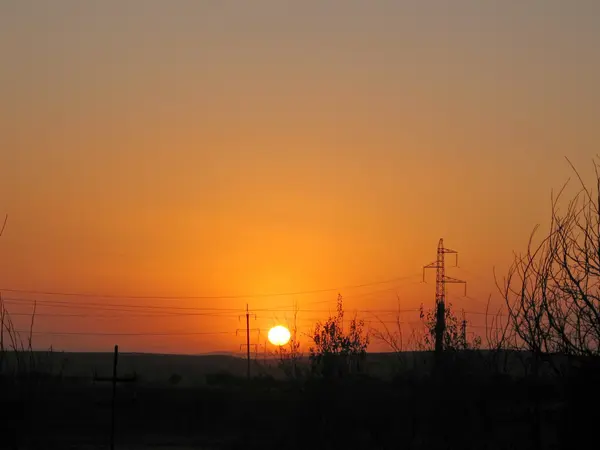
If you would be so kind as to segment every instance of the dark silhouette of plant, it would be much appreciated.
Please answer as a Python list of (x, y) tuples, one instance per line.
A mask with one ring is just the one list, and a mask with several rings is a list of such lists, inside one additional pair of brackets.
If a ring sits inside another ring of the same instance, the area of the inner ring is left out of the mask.
[(169, 383), (174, 386), (178, 385), (182, 380), (182, 376), (180, 374), (174, 373), (169, 377)]
[(8, 219), (8, 214), (6, 214), (1, 227), (0, 230), (0, 236), (1, 238), (6, 228), (7, 223)]
[(286, 345), (279, 348), (278, 360), (278, 366), (284, 373), (287, 378), (295, 379), (301, 377), (301, 370), (298, 364), (304, 354), (300, 350), (300, 343), (298, 339), (297, 319), (298, 309), (297, 304), (294, 307), (294, 314), (292, 324), (288, 323), (288, 327), (290, 331), (291, 337), (289, 341)]
[[(36, 365), (38, 362), (33, 351), (33, 332), (37, 302), (34, 302), (29, 331), (26, 346), (19, 332), (15, 327), (10, 314), (3, 301), (0, 292), (0, 374), (3, 374), (8, 353), (5, 344), (5, 332), (8, 339), (8, 344), (14, 358), (14, 367), (11, 368), (14, 374), (22, 375), (26, 373), (31, 374), (37, 370)], [(0, 237), (2, 237), (5, 231), (8, 219), (8, 214), (6, 214), (4, 219), (0, 228)], [(28, 353), (28, 361), (24, 359)]]
[(338, 294), (336, 315), (331, 317), (324, 323), (318, 322), (315, 327), (312, 338), (314, 345), (310, 349), (310, 360), (313, 373), (327, 378), (361, 372), (361, 364), (366, 356), (366, 351), (369, 341), (369, 336), (364, 330), (364, 321), (355, 317), (349, 322), (347, 331), (344, 330), (344, 316), (342, 296)]
[[(445, 329), (443, 337), (443, 346), (444, 350), (452, 351), (465, 350), (473, 350), (481, 348), (481, 338), (477, 335), (470, 341), (467, 335), (467, 323), (466, 319), (460, 320), (454, 313), (452, 309), (452, 304), (447, 302), (445, 309)], [(425, 311), (422, 304), (420, 307), (420, 320), (424, 323), (426, 330), (424, 337), (425, 343), (428, 349), (433, 349), (435, 345), (436, 325), (437, 320), (435, 311), (431, 310)]]
[(376, 316), (375, 317), (379, 323), (378, 327), (372, 327), (369, 334), (377, 340), (387, 345), (394, 353), (398, 359), (398, 363), (402, 364), (403, 362), (401, 355), (405, 348), (404, 336), (400, 313), (400, 305), (398, 305), (398, 311), (395, 318), (394, 328), (388, 326), (385, 321)]
[(371, 327), (369, 334), (378, 341), (388, 346), (395, 356), (397, 365), (395, 369), (401, 371), (407, 368), (407, 364), (406, 351), (413, 351), (430, 350), (424, 341), (424, 334), (421, 329), (422, 323), (416, 323), (408, 322), (410, 332), (406, 331), (403, 325), (407, 323), (402, 320), (401, 313), (400, 300), (398, 297), (398, 310), (392, 326), (387, 325), (392, 321), (385, 321), (375, 315), (374, 316), (379, 323), (376, 327)]
[(600, 175), (598, 161), (593, 163), (596, 179), (596, 190), (588, 189), (575, 167), (569, 162), (581, 185), (580, 191), (567, 203), (562, 213), (559, 208), (568, 181), (556, 197), (552, 196), (552, 212), (548, 234), (535, 246), (533, 241), (538, 227), (532, 233), (525, 254), (516, 255), (506, 277), (497, 285), (505, 301), (514, 338), (511, 343), (512, 348), (527, 350), (532, 354), (531, 370), (536, 374), (542, 362), (548, 362), (555, 370), (559, 369), (547, 355), (551, 353), (559, 353), (575, 357), (600, 356)]

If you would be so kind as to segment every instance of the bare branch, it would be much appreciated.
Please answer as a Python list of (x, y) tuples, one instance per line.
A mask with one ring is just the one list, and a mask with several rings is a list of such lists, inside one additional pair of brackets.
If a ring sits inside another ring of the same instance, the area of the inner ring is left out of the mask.
[[(559, 201), (562, 197), (567, 184), (563, 185), (557, 196), (551, 195), (551, 213), (550, 228), (547, 235), (537, 246), (533, 247), (533, 237), (539, 227), (535, 227), (524, 255), (515, 255), (514, 260), (502, 284), (496, 279), (496, 284), (504, 299), (512, 329), (522, 346), (534, 354), (534, 365), (547, 354), (559, 352), (574, 355), (600, 355), (600, 189), (594, 200), (593, 190), (587, 188), (580, 174), (567, 158), (582, 187), (567, 204), (563, 212), (559, 212)], [(593, 162), (597, 180), (596, 186), (600, 188), (600, 175), (598, 164)]]
[(6, 214), (3, 223), (2, 228), (0, 230), (0, 237), (2, 236), (5, 230), (7, 224), (8, 218), (8, 214)]

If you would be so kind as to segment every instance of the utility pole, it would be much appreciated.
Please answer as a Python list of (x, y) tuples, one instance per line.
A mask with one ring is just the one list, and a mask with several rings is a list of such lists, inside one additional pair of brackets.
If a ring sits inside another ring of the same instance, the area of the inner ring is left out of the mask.
[(115, 426), (116, 394), (116, 390), (117, 382), (132, 382), (136, 381), (136, 376), (117, 378), (118, 353), (118, 345), (115, 345), (114, 350), (113, 366), (113, 370), (112, 377), (98, 377), (94, 374), (94, 381), (110, 381), (112, 384), (111, 416), (110, 450), (115, 450)]
[(435, 342), (435, 350), (436, 358), (439, 362), (444, 349), (444, 336), (446, 328), (445, 316), (446, 312), (446, 283), (460, 283), (465, 285), (465, 296), (466, 294), (466, 281), (450, 277), (445, 274), (445, 254), (456, 254), (456, 268), (458, 265), (458, 252), (444, 247), (443, 238), (441, 238), (438, 245), (436, 261), (423, 267), (423, 281), (425, 281), (425, 269), (436, 269), (436, 299), (435, 303), (436, 307)]
[(463, 309), (462, 314), (461, 330), (462, 340), (462, 344), (466, 350), (467, 346), (467, 323), (465, 313)]
[(240, 329), (236, 330), (236, 335), (241, 331), (245, 331), (246, 335), (246, 344), (241, 344), (240, 348), (246, 347), (247, 351), (247, 379), (250, 380), (251, 376), (251, 347), (254, 346), (255, 348), (255, 353), (257, 352), (257, 348), (256, 344), (250, 344), (250, 331), (261, 331), (258, 329), (250, 329), (250, 316), (253, 316), (256, 321), (256, 315), (249, 313), (249, 308), (247, 303), (246, 308), (245, 318), (246, 322), (246, 326), (245, 330)]

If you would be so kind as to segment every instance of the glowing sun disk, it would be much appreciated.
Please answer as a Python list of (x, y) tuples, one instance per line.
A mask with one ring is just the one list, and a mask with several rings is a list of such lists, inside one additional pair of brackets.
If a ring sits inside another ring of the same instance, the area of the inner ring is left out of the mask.
[(269, 330), (268, 335), (268, 339), (271, 344), (278, 346), (282, 346), (288, 343), (291, 337), (290, 331), (285, 327), (280, 325), (274, 327)]

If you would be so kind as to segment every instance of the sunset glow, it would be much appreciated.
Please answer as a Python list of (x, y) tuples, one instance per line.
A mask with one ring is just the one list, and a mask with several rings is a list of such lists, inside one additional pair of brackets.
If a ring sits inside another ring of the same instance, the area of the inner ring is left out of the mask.
[(485, 313), (500, 308), (493, 269), (501, 279), (515, 251), (522, 251), (533, 227), (549, 218), (550, 193), (572, 175), (565, 154), (580, 168), (598, 151), (600, 106), (599, 1), (578, 9), (552, 0), (543, 15), (521, 2), (468, 2), (452, 8), (419, 1), (343, 2), (343, 11), (317, 3), (268, 1), (227, 7), (224, 2), (76, 2), (1, 2), (0, 7), (0, 98), (0, 218), (10, 216), (0, 243), (0, 291), (17, 329), (28, 331), (36, 302), (34, 347), (42, 349), (109, 351), (117, 341), (124, 351), (173, 353), (243, 352), (246, 308), (249, 304), (251, 345), (261, 350), (270, 325), (290, 321), (296, 303), (299, 336), (307, 336), (317, 321), (327, 319), (341, 293), (346, 310), (374, 325), (396, 326), (398, 312), (407, 336), (419, 321), (419, 305), (434, 306), (435, 273), (422, 280), (422, 267), (435, 260), (438, 239), (460, 252), (460, 267), (449, 266), (446, 274), (468, 282), (468, 297), (460, 287), (449, 286), (449, 300), (481, 331), (486, 326)]

